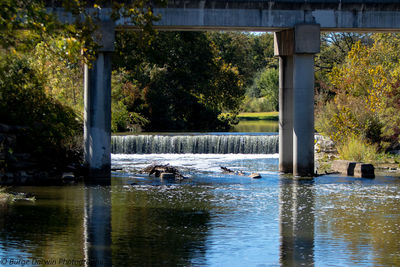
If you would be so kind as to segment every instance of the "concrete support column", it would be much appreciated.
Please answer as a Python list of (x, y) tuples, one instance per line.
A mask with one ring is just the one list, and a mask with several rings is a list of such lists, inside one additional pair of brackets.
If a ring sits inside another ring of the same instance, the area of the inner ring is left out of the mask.
[(320, 27), (316, 24), (301, 24), (292, 29), (275, 33), (275, 55), (280, 56), (280, 70), (279, 107), (280, 114), (279, 123), (279, 167), (280, 171), (287, 173), (292, 172), (296, 176), (314, 176), (314, 54), (319, 52), (320, 44)]
[(293, 61), (294, 69), (293, 81), (294, 87), (293, 94), (294, 98), (293, 107), (293, 174), (296, 176), (314, 176), (314, 58), (312, 54), (296, 54)]
[(293, 98), (293, 56), (280, 56), (279, 61), (279, 171), (286, 173), (292, 173), (293, 169)]
[(98, 32), (96, 32), (95, 39), (101, 47), (97, 53), (97, 57), (92, 63), (90, 67), (86, 65), (84, 73), (84, 97), (85, 101), (84, 124), (84, 145), (85, 163), (88, 169), (88, 176), (86, 181), (90, 183), (101, 184), (110, 184), (111, 172), (111, 70), (111, 58), (114, 47), (114, 23), (101, 23)]
[(294, 33), (295, 46), (293, 64), (293, 94), (294, 98), (293, 105), (293, 174), (296, 176), (314, 176), (315, 172), (314, 167), (314, 55), (320, 51), (320, 26), (316, 24), (304, 24), (302, 25), (296, 25)]

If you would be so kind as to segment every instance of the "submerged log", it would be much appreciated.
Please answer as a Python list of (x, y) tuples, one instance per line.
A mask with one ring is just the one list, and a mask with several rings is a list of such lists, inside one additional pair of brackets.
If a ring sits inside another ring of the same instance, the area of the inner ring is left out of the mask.
[[(168, 164), (166, 165), (152, 165), (148, 166), (140, 171), (143, 173), (147, 173), (150, 175), (154, 175), (155, 177), (168, 178), (172, 178), (172, 176), (175, 178), (180, 179), (184, 179), (185, 177), (180, 173), (178, 169), (172, 166), (169, 166)], [(164, 175), (167, 174), (169, 175)]]

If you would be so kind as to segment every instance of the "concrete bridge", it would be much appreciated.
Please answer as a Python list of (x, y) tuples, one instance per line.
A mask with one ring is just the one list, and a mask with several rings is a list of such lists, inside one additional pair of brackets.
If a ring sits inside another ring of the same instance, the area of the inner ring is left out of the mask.
[[(154, 14), (161, 14), (161, 20), (154, 24), (160, 30), (202, 30), (275, 31), (275, 55), (279, 57), (280, 78), (279, 83), (279, 147), (279, 170), (297, 176), (313, 176), (314, 172), (314, 55), (320, 51), (320, 31), (397, 31), (400, 27), (400, 1), (390, 0), (251, 0), (244, 1), (237, 0), (169, 0), (165, 6), (153, 5)], [(101, 37), (98, 41), (102, 47), (91, 69), (85, 68), (84, 82), (85, 92), (85, 160), (90, 170), (91, 181), (110, 183), (110, 158), (111, 82), (111, 55), (114, 50), (114, 30), (124, 30), (134, 27), (129, 21), (122, 19), (115, 21), (110, 20), (110, 9), (104, 8), (99, 12), (100, 26), (99, 32)], [(63, 20), (73, 20), (72, 14), (65, 13), (63, 9), (50, 5), (48, 10), (55, 13)]]

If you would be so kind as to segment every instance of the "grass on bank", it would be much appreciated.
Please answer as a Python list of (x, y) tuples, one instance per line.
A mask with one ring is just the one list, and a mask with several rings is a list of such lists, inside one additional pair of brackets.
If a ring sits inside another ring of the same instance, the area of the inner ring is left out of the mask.
[(237, 117), (241, 120), (269, 120), (278, 121), (279, 119), (279, 112), (273, 111), (275, 112), (248, 112), (240, 113)]
[(376, 144), (371, 144), (366, 141), (362, 138), (358, 137), (349, 137), (346, 141), (341, 144), (337, 145), (338, 156), (340, 159), (353, 161), (358, 162), (372, 163), (377, 167), (393, 167), (400, 168), (400, 155), (396, 155), (382, 152), (380, 152)]

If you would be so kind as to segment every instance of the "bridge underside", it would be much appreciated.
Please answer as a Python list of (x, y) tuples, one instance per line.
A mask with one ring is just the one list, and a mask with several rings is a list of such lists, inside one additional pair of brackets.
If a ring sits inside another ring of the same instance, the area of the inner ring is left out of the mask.
[[(230, 30), (253, 31), (275, 31), (275, 53), (280, 62), (280, 117), (279, 121), (280, 157), (279, 167), (282, 172), (292, 173), (296, 176), (314, 176), (314, 55), (319, 52), (320, 42), (320, 31), (355, 31), (359, 32), (398, 31), (400, 26), (400, 2), (392, 0), (317, 0), (231, 1), (227, 0), (215, 1), (170, 1), (165, 7), (153, 7), (154, 13), (161, 15), (161, 20), (155, 22), (155, 27), (161, 30)], [(136, 29), (130, 21), (122, 19), (114, 22), (110, 19), (111, 9), (103, 8), (97, 16), (101, 22), (99, 32), (102, 37), (98, 40), (101, 47), (93, 69), (87, 69), (85, 76), (85, 159), (90, 171), (89, 175), (92, 182), (110, 183), (110, 145), (111, 131), (109, 122), (110, 118), (111, 65), (110, 54), (113, 50), (114, 30)], [(48, 11), (58, 15), (61, 21), (70, 22), (75, 18), (62, 9), (50, 5)]]

